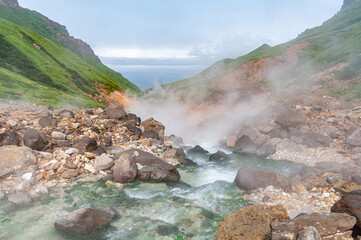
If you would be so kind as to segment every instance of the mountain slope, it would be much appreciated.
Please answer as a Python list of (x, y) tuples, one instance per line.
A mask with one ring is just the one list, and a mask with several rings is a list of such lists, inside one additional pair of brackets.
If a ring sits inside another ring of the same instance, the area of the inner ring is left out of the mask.
[(349, 80), (359, 77), (361, 73), (361, 0), (345, 0), (343, 7), (335, 16), (318, 27), (308, 30), (301, 34), (295, 39), (283, 44), (272, 47), (264, 45), (248, 54), (234, 59), (226, 59), (219, 62), (206, 69), (194, 77), (165, 85), (162, 87), (184, 96), (194, 89), (208, 89), (208, 93), (204, 97), (209, 98), (214, 92), (225, 91), (243, 90), (246, 85), (252, 84), (261, 87), (266, 91), (266, 89), (283, 87), (312, 85), (316, 81), (314, 76), (330, 68), (336, 68), (331, 73), (334, 82), (329, 86), (328, 93), (335, 93), (346, 96), (361, 98), (361, 88), (356, 79), (351, 85)]
[[(106, 95), (119, 89), (126, 89), (118, 83), (87, 63), (78, 56), (59, 45), (49, 40), (26, 29), (0, 18), (0, 98), (6, 98), (26, 100), (41, 104), (50, 104), (54, 105), (67, 104), (82, 106), (101, 106), (105, 104)], [(128, 84), (125, 80), (125, 86)]]

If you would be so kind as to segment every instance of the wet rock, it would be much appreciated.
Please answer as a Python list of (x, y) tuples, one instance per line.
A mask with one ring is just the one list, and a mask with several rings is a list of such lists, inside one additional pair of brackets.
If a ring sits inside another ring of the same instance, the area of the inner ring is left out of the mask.
[(66, 134), (62, 133), (63, 132), (53, 131), (51, 134), (51, 138), (57, 140), (66, 140)]
[(159, 137), (160, 140), (164, 140), (164, 132), (165, 128), (163, 124), (158, 121), (157, 121), (151, 117), (145, 120), (140, 124), (143, 133), (144, 132), (149, 131), (153, 131), (157, 133)]
[(347, 138), (347, 143), (352, 146), (355, 147), (360, 147), (361, 145), (361, 128), (360, 128), (356, 130)]
[(209, 160), (210, 161), (222, 161), (229, 160), (230, 158), (230, 156), (222, 151), (219, 150), (215, 153), (210, 155)]
[(246, 135), (244, 135), (238, 139), (235, 144), (233, 152), (236, 153), (250, 155), (255, 154), (257, 150), (257, 147), (253, 140), (248, 136)]
[(20, 193), (16, 193), (8, 195), (8, 201), (13, 204), (16, 205), (21, 205), (30, 204), (32, 201), (31, 197), (26, 193), (24, 192), (18, 192)]
[(0, 145), (4, 146), (7, 145), (14, 145), (19, 146), (20, 144), (20, 138), (16, 135), (14, 131), (13, 131), (8, 130), (3, 133), (0, 134)]
[(62, 110), (59, 114), (59, 116), (61, 116), (63, 118), (71, 119), (75, 117), (74, 113), (71, 111), (67, 109)]
[(185, 160), (186, 155), (183, 149), (179, 148), (171, 148), (164, 151), (163, 156), (164, 160), (168, 163), (175, 166), (179, 164), (185, 164), (187, 163)]
[(332, 138), (326, 135), (324, 135), (320, 133), (313, 133), (309, 134), (306, 134), (303, 138), (303, 144), (309, 147), (314, 147), (314, 148), (326, 146), (329, 146), (332, 141)]
[(209, 152), (201, 147), (202, 146), (197, 145), (193, 148), (188, 150), (187, 153), (188, 154), (208, 154)]
[(28, 147), (29, 147), (34, 150), (42, 151), (46, 150), (50, 148), (51, 144), (44, 135), (40, 134), (36, 131), (32, 129), (31, 129), (24, 131), (24, 139), (23, 137), (24, 145)]
[(120, 157), (116, 160), (115, 165), (113, 172), (114, 181), (116, 182), (123, 183), (129, 183), (134, 181), (137, 175), (137, 167), (136, 163), (134, 159), (135, 158), (134, 151), (125, 151), (121, 153)]
[(21, 147), (10, 145), (8, 146), (4, 146), (0, 147), (0, 169), (7, 169), (18, 170), (22, 169), (27, 166), (30, 165), (36, 164), (36, 158), (31, 149), (27, 147)]
[(216, 235), (217, 240), (242, 239), (263, 240), (270, 239), (271, 233), (270, 223), (275, 222), (286, 220), (289, 219), (286, 211), (283, 207), (279, 206), (254, 205), (243, 208), (237, 212), (231, 214), (225, 218), (223, 222), (220, 223)]
[(357, 221), (356, 224), (360, 229), (361, 227), (361, 190), (354, 190), (356, 191), (352, 191), (344, 196), (337, 202), (332, 206), (331, 211), (331, 212), (338, 213), (345, 213), (355, 217)]
[(118, 105), (112, 105), (114, 106), (110, 106), (107, 108), (105, 110), (106, 115), (111, 119), (114, 119), (119, 120), (123, 118), (127, 115), (123, 107)]
[(93, 209), (99, 212), (109, 220), (107, 221), (110, 221), (116, 218), (120, 217), (120, 216), (116, 209), (112, 207), (104, 206), (92, 206)]
[(301, 126), (306, 124), (307, 120), (307, 118), (304, 114), (299, 111), (291, 109), (290, 109), (281, 114), (276, 120), (276, 123), (283, 127), (288, 128), (293, 128)]
[(146, 131), (142, 133), (142, 137), (145, 138), (159, 139), (159, 136), (156, 132), (152, 131)]
[(345, 233), (351, 236), (351, 230), (355, 224), (356, 221), (355, 218), (347, 214), (341, 213), (313, 213), (311, 214), (304, 214), (293, 219), (282, 222), (277, 222), (271, 223), (272, 235), (272, 240), (281, 240), (286, 239), (293, 240), (297, 240), (299, 233), (307, 227), (312, 226), (316, 228), (320, 236), (324, 239), (337, 239), (331, 237), (336, 234)]
[(112, 167), (114, 163), (113, 159), (107, 156), (108, 155), (104, 153), (99, 156), (95, 158), (95, 164), (94, 166), (96, 170), (106, 170)]
[(298, 236), (297, 240), (322, 240), (322, 239), (318, 232), (316, 228), (312, 226), (308, 226), (303, 230), (299, 232), (299, 236)]
[(95, 139), (87, 137), (82, 139), (77, 140), (74, 142), (72, 147), (78, 149), (80, 153), (95, 151), (98, 147), (97, 148), (97, 143)]
[(49, 116), (45, 116), (39, 119), (39, 125), (43, 127), (56, 127), (58, 123), (58, 120), (52, 116), (51, 115)]
[(58, 217), (55, 223), (55, 228), (61, 231), (68, 232), (77, 233), (85, 235), (89, 235), (96, 229), (102, 228), (110, 225), (110, 221), (102, 214), (96, 210), (89, 208), (81, 208), (70, 213), (62, 216)]
[(61, 174), (62, 178), (68, 179), (76, 177), (78, 174), (77, 170), (73, 169), (68, 169), (66, 170)]
[(268, 186), (272, 186), (275, 188), (282, 189), (288, 192), (292, 190), (292, 186), (289, 180), (283, 176), (277, 173), (271, 171), (265, 170), (258, 168), (240, 168), (237, 173), (236, 177), (234, 181), (239, 187), (249, 190), (254, 190), (260, 188), (264, 188)]

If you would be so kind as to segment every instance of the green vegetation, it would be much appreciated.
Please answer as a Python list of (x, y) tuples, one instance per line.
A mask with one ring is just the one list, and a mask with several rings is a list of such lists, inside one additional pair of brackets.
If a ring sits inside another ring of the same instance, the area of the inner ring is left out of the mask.
[[(100, 62), (91, 65), (70, 51), (55, 43), (41, 36), (21, 27), (0, 18), (0, 99), (10, 99), (27, 100), (35, 103), (56, 105), (69, 104), (77, 106), (85, 106), (100, 107), (106, 105), (96, 100), (100, 83), (108, 92), (119, 89), (129, 89), (133, 91), (138, 91), (136, 87), (123, 78), (123, 84), (118, 80), (123, 77), (110, 70), (103, 72), (104, 68)], [(111, 78), (115, 76), (116, 74), (118, 78)]]

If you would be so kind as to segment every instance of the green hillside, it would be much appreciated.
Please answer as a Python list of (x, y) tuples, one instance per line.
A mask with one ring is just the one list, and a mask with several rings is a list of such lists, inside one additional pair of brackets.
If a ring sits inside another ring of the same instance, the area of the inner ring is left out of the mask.
[[(234, 59), (225, 59), (216, 63), (195, 76), (191, 78), (163, 85), (163, 87), (181, 91), (203, 85), (209, 85), (220, 78), (236, 69), (236, 68), (249, 61), (257, 61), (264, 58), (271, 57), (281, 56), (287, 48), (299, 43), (309, 41), (310, 45), (306, 47), (298, 54), (299, 58), (297, 65), (289, 69), (284, 78), (291, 76), (297, 80), (296, 83), (301, 83), (307, 81), (312, 74), (319, 72), (338, 63), (345, 62), (350, 63), (347, 68), (337, 74), (340, 79), (351, 79), (361, 74), (361, 0), (351, 0), (345, 2), (340, 12), (320, 26), (312, 29), (307, 30), (295, 39), (283, 44), (272, 47), (264, 45), (248, 54)], [(356, 97), (361, 97), (361, 86), (357, 85), (341, 94)]]
[(90, 65), (78, 56), (59, 45), (33, 32), (0, 18), (0, 98), (5, 99), (12, 99), (27, 100), (39, 104), (48, 104), (55, 105), (70, 104), (80, 106), (104, 106), (104, 103), (98, 101), (97, 97), (101, 83), (108, 93), (114, 90), (121, 89), (130, 89), (136, 92), (137, 88), (125, 79), (121, 81), (114, 80), (115, 72), (109, 71), (105, 75), (100, 65)]

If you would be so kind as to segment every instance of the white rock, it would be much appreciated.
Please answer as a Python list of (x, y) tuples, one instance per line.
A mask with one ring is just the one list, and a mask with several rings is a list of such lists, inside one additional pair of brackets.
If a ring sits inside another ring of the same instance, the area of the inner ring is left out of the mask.
[(326, 193), (328, 192), (322, 194), (322, 196), (326, 198), (330, 197), (330, 193)]
[(66, 138), (66, 134), (63, 133), (58, 131), (53, 131), (51, 134), (51, 138), (57, 140), (65, 140)]
[(60, 164), (60, 162), (56, 160), (52, 160), (50, 161), (44, 165), (44, 168), (47, 170), (54, 170), (59, 168)]
[(30, 181), (33, 176), (33, 174), (29, 172), (30, 173), (24, 173), (26, 174), (22, 175), (22, 179), (26, 181)]
[(75, 148), (69, 148), (69, 149), (65, 151), (65, 153), (71, 155), (77, 153), (79, 153), (79, 150)]
[(98, 172), (97, 171), (93, 166), (89, 164), (85, 164), (84, 169), (94, 174), (94, 173)]

